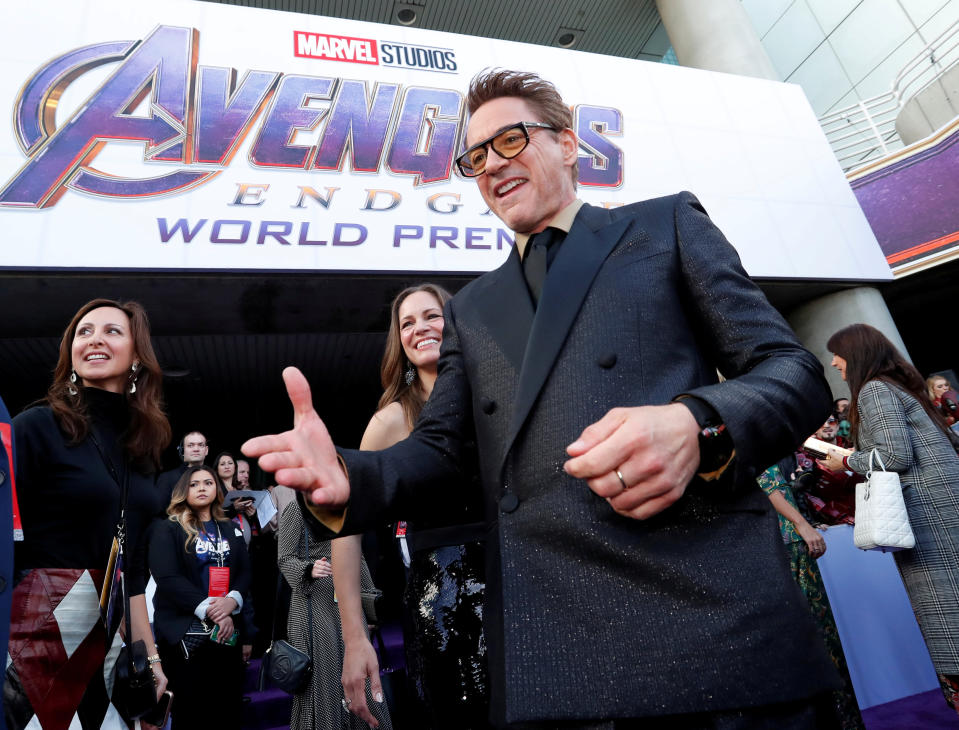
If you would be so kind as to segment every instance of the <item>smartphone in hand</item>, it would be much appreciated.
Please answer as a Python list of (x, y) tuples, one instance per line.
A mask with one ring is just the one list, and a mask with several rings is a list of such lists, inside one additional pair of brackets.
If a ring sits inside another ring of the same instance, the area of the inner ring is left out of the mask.
[(163, 693), (155, 706), (140, 718), (141, 721), (161, 728), (165, 726), (169, 718), (172, 705), (173, 697), (173, 692), (168, 690)]

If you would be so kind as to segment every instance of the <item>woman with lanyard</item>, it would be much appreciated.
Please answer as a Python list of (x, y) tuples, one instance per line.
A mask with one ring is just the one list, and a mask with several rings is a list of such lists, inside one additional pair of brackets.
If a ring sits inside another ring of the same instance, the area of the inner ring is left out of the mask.
[(12, 730), (25, 727), (53, 730), (126, 727), (109, 701), (107, 686), (121, 641), (101, 620), (98, 598), (124, 503), (126, 523), (125, 581), (130, 600), (133, 639), (145, 642), (159, 693), (166, 689), (166, 678), (155, 651), (144, 597), (146, 529), (152, 519), (162, 515), (167, 501), (154, 476), (171, 432), (162, 408), (162, 373), (152, 347), (147, 314), (138, 303), (97, 299), (84, 304), (69, 322), (61, 341), (53, 381), (44, 400), (19, 414), (13, 422), (18, 513), (23, 531), (15, 549), (15, 578), (8, 663), (4, 691), (6, 726)]
[(149, 565), (157, 584), (154, 622), (158, 645), (174, 696), (173, 728), (194, 728), (207, 726), (240, 727), (241, 720), (243, 665), (234, 626), (250, 583), (248, 555), (240, 532), (224, 515), (216, 475), (206, 466), (194, 466), (187, 470), (174, 487), (166, 521), (154, 524), (149, 543)]

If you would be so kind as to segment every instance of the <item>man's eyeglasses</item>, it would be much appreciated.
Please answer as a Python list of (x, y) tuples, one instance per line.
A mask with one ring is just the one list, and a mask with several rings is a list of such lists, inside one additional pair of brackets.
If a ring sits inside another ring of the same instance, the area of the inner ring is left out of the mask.
[(530, 139), (530, 129), (541, 128), (557, 131), (553, 125), (537, 122), (520, 122), (502, 129), (490, 137), (472, 146), (455, 159), (459, 171), (466, 177), (476, 177), (484, 173), (488, 157), (487, 147), (504, 159), (511, 159), (516, 157), (528, 146)]

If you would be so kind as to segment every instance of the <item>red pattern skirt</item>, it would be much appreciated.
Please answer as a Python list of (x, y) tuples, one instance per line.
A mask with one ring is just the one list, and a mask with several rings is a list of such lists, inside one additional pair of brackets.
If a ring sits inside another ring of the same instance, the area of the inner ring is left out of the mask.
[[(13, 593), (9, 647), (10, 662), (4, 694), (8, 704), (12, 695), (22, 694), (15, 706), (6, 708), (8, 726), (19, 727), (34, 714), (44, 730), (67, 730), (76, 716), (83, 727), (101, 727), (110, 709), (107, 684), (112, 674), (104, 668), (110, 646), (100, 611), (99, 595), (104, 575), (104, 570), (68, 569), (34, 569), (18, 583)], [(116, 651), (110, 651), (114, 663)]]

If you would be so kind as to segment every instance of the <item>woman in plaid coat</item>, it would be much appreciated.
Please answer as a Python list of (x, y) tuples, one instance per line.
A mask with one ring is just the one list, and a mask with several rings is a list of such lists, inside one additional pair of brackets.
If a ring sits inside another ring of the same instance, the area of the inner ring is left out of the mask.
[(916, 540), (916, 548), (895, 553), (895, 559), (948, 703), (959, 711), (959, 461), (952, 435), (941, 416), (930, 404), (921, 375), (876, 328), (857, 323), (835, 333), (826, 344), (834, 355), (832, 363), (849, 385), (851, 396), (850, 418), (857, 451), (843, 460), (834, 452), (822, 463), (829, 468), (845, 468), (864, 475), (868, 470), (869, 454), (875, 450), (888, 470), (899, 473), (906, 507)]

